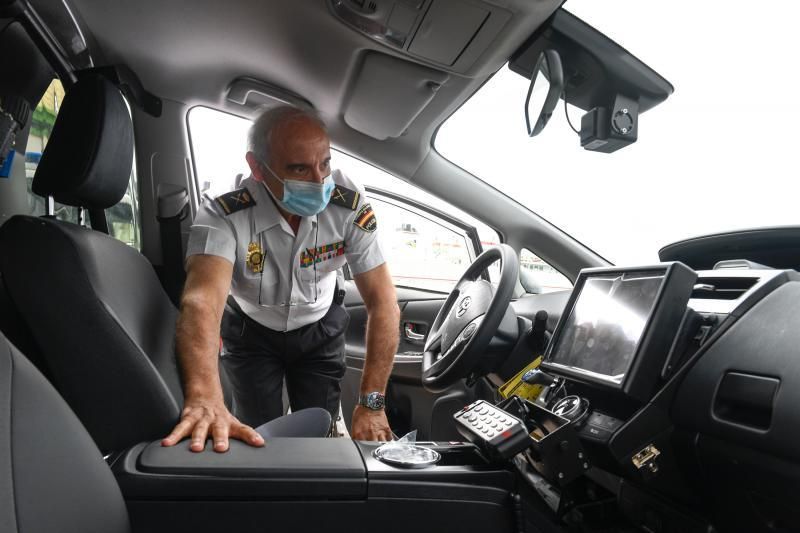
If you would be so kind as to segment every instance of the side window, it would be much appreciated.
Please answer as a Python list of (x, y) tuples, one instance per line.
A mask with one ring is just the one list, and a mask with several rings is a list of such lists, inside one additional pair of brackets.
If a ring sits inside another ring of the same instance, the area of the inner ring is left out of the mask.
[[(31, 192), (34, 175), (48, 142), (65, 94), (63, 86), (59, 79), (54, 79), (32, 113), (32, 121), (26, 151), (25, 163), (29, 209), (31, 215), (45, 215), (45, 199)], [(136, 170), (134, 164), (125, 197), (119, 203), (106, 211), (106, 215), (110, 235), (140, 250), (140, 235), (136, 180)], [(55, 203), (54, 215), (57, 219), (78, 224), (79, 219), (79, 208)]]
[(141, 251), (140, 230), (140, 212), (137, 194), (138, 194), (136, 167), (134, 158), (131, 176), (126, 193), (119, 203), (106, 210), (106, 217), (109, 231), (109, 235)]
[(378, 219), (381, 249), (389, 266), (395, 285), (444, 292), (449, 292), (474, 258), (471, 245), (465, 233), (459, 228), (455, 228), (431, 215), (414, 209), (401, 203), (382, 199), (372, 196), (370, 200)]
[(197, 185), (201, 198), (205, 194), (213, 198), (236, 188), (241, 178), (249, 175), (250, 171), (245, 158), (247, 147), (247, 135), (251, 121), (226, 113), (200, 106), (190, 109), (187, 117)]
[(538, 294), (563, 290), (572, 288), (572, 284), (568, 278), (527, 249), (522, 248), (520, 255), (520, 281), (526, 292)]
[[(430, 213), (400, 201), (373, 196), (371, 200), (378, 220), (382, 249), (396, 285), (424, 289), (449, 292), (475, 257), (475, 250), (465, 231)], [(431, 207), (475, 228), (483, 250), (500, 243), (499, 234), (487, 225), (444, 201), (386, 172), (337, 150), (332, 150), (332, 165), (364, 185), (391, 191), (425, 207)], [(497, 263), (488, 269), (489, 280), (496, 280), (499, 272)]]
[[(44, 150), (49, 140), (59, 110), (64, 98), (65, 91), (59, 79), (54, 79), (48, 87), (32, 114), (31, 126), (27, 144), (25, 162), (29, 210), (30, 215), (45, 215), (45, 199), (33, 193), (32, 188), (33, 178)], [(78, 212), (77, 208), (56, 203), (54, 213), (56, 219), (78, 223)]]

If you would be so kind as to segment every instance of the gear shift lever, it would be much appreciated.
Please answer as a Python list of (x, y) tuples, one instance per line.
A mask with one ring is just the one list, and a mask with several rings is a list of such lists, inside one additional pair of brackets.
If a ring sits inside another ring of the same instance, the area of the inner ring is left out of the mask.
[(548, 315), (547, 311), (540, 310), (535, 315), (532, 327), (527, 338), (528, 345), (535, 354), (543, 354), (549, 341), (549, 335), (546, 330)]

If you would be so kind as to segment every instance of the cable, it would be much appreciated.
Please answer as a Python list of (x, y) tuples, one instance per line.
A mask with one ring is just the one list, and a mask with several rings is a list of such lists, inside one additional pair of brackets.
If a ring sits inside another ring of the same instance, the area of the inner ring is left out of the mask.
[(563, 93), (564, 103), (564, 108), (567, 121), (572, 130), (579, 135), (580, 135), (580, 131), (574, 127), (570, 119), (567, 106), (566, 84), (565, 83), (565, 88)]
[(314, 300), (315, 305), (317, 303), (318, 293), (317, 278), (318, 280), (317, 267), (317, 257), (319, 252), (318, 241), (318, 234), (319, 222), (318, 215), (315, 215), (316, 218), (315, 231), (314, 262), (313, 269), (314, 267), (314, 291), (315, 295)]

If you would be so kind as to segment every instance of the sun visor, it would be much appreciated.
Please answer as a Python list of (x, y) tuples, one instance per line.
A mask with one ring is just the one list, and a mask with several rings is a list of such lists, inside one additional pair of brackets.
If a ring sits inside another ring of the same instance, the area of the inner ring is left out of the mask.
[(348, 126), (381, 141), (390, 137), (399, 137), (435, 96), (440, 87), (447, 81), (448, 75), (442, 72), (379, 53), (368, 53), (355, 80), (350, 98), (344, 112), (344, 119)]

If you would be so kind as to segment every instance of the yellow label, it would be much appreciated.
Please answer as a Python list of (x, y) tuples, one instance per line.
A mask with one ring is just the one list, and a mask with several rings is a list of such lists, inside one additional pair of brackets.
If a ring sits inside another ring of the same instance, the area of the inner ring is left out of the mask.
[(538, 367), (542, 360), (541, 355), (533, 361), (500, 387), (499, 392), (503, 398), (507, 398), (513, 395), (531, 401), (535, 401), (543, 389), (543, 385), (532, 385), (522, 381), (522, 376), (527, 372)]

